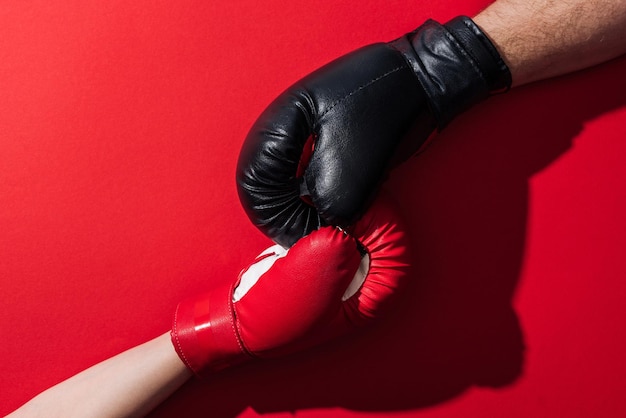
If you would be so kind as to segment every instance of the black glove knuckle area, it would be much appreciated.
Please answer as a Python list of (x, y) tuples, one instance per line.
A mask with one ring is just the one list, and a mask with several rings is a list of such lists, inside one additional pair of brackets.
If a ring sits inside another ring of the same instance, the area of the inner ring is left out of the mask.
[(237, 182), (239, 197), (243, 207), (253, 224), (274, 241), (285, 247), (290, 247), (300, 238), (318, 228), (323, 224), (315, 209), (300, 199), (300, 184), (296, 174), (305, 142), (310, 135), (312, 116), (305, 92), (284, 93), (270, 105), (253, 126), (244, 142), (238, 161), (237, 174)]
[(305, 180), (313, 203), (323, 219), (334, 225), (346, 227), (356, 220), (367, 207), (379, 183), (383, 181), (389, 163), (398, 143), (388, 139), (402, 136), (414, 121), (421, 97), (419, 84), (411, 69), (397, 51), (385, 44), (377, 44), (355, 52), (349, 57), (354, 61), (350, 76), (344, 76), (344, 85), (350, 86), (343, 96), (326, 109), (318, 118), (316, 148), (305, 174)]
[[(290, 246), (298, 239), (325, 224), (346, 226), (356, 219), (370, 198), (385, 170), (388, 160), (395, 148), (395, 143), (388, 141), (389, 135), (401, 135), (415, 117), (415, 102), (419, 97), (419, 83), (404, 58), (394, 49), (383, 43), (367, 46), (342, 57), (319, 69), (297, 83), (281, 95), (266, 109), (253, 126), (244, 142), (238, 163), (237, 180), (240, 200), (252, 222), (265, 234), (282, 245)], [(296, 176), (305, 143), (312, 134), (315, 141), (315, 149), (302, 178)], [(308, 205), (300, 197), (301, 190), (305, 190), (314, 205)], [(398, 90), (403, 91), (402, 97), (398, 97)]]
[[(430, 20), (415, 30), (391, 42), (370, 45), (343, 56), (315, 71), (288, 89), (271, 104), (253, 126), (244, 143), (238, 165), (237, 180), (241, 202), (253, 223), (267, 236), (284, 246), (290, 246), (300, 238), (325, 224), (348, 227), (366, 211), (390, 169), (419, 150), (437, 128), (442, 129), (458, 114), (492, 94), (507, 90), (511, 83), (510, 72), (490, 41), (468, 17), (459, 17), (443, 25)], [(311, 136), (314, 141), (314, 149), (306, 164), (302, 163), (303, 148)], [(301, 195), (305, 195), (310, 205), (303, 200)]]

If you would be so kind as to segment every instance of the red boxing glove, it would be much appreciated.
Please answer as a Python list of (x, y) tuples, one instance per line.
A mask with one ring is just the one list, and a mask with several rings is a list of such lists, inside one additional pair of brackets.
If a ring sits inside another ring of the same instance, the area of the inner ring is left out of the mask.
[[(406, 275), (409, 259), (405, 231), (388, 203), (379, 198), (360, 221), (347, 233), (333, 227), (324, 227), (301, 239), (288, 250), (276, 245), (263, 252), (252, 265), (241, 272), (236, 282), (178, 304), (171, 334), (174, 346), (182, 361), (196, 374), (203, 370), (216, 371), (252, 358), (267, 358), (288, 354), (320, 343), (364, 324), (377, 317), (390, 303)], [(359, 249), (367, 252), (362, 258)]]

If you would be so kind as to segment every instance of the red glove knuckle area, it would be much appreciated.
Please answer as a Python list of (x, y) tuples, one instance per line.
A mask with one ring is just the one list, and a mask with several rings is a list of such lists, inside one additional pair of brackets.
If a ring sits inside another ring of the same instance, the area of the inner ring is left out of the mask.
[[(180, 304), (177, 311), (172, 332), (172, 341), (179, 355), (188, 367), (198, 374), (203, 370), (216, 371), (255, 357), (264, 358), (280, 356), (314, 346), (364, 325), (379, 317), (389, 308), (406, 280), (410, 259), (406, 233), (399, 218), (386, 198), (381, 196), (352, 228), (346, 232), (335, 227), (323, 227), (297, 241), (286, 253), (278, 256), (268, 269), (264, 270), (243, 296), (233, 303), (233, 293), (240, 280), (235, 280), (231, 286), (219, 287), (208, 293)], [(365, 278), (359, 289), (349, 298), (343, 296), (358, 274), (362, 258), (356, 240), (366, 249), (369, 264)]]
[(348, 230), (360, 243), (366, 250), (369, 257), (369, 267), (366, 279), (360, 289), (345, 302), (346, 315), (352, 323), (358, 326), (362, 326), (375, 319), (384, 315), (385, 311), (393, 307), (394, 302), (408, 278), (411, 261), (409, 239), (404, 225), (388, 196), (380, 194), (362, 218)]
[(341, 296), (359, 265), (360, 257), (353, 238), (332, 227), (325, 227), (300, 240), (289, 250), (289, 254), (275, 263), (265, 280), (252, 288), (248, 294), (239, 302), (235, 304), (237, 320), (242, 330), (241, 336), (246, 348), (258, 356), (272, 357), (297, 350), (300, 343), (321, 330), (341, 311)]

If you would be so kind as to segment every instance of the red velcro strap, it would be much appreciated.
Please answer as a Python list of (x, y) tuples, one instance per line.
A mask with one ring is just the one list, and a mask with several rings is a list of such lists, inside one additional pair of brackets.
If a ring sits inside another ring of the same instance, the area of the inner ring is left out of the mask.
[(182, 302), (178, 305), (175, 315), (171, 335), (172, 342), (180, 358), (194, 373), (199, 374), (203, 371), (217, 371), (242, 362), (250, 357), (241, 345), (236, 330), (232, 298), (232, 285), (216, 288), (212, 291)]

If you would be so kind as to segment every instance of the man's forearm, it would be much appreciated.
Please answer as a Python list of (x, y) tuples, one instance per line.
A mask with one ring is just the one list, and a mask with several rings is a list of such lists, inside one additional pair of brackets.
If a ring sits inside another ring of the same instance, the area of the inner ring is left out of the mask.
[(517, 86), (582, 69), (612, 59), (626, 52), (626, 0), (498, 0), (472, 19), (488, 34), (509, 66), (512, 74), (513, 85)]

